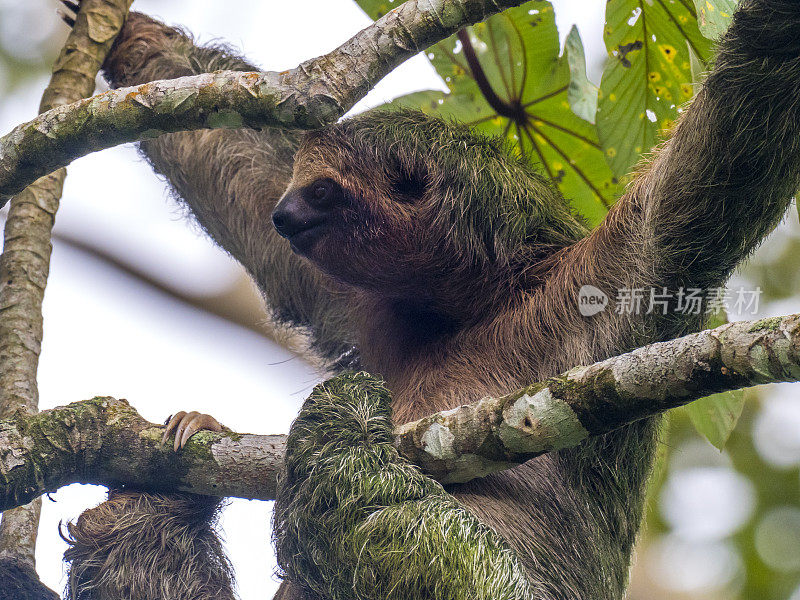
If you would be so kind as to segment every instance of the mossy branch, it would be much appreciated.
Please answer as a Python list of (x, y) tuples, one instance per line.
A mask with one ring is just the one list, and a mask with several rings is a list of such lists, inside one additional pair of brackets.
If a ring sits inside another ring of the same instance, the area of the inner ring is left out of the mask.
[[(800, 314), (760, 321), (733, 323), (666, 342), (649, 345), (586, 367), (580, 367), (500, 398), (488, 398), (396, 428), (396, 444), (402, 455), (443, 483), (462, 482), (510, 467), (550, 451), (576, 445), (589, 436), (601, 434), (714, 393), (761, 384), (800, 380)], [(180, 454), (160, 444), (163, 427), (145, 421), (125, 400), (97, 398), (29, 416), (20, 415), (0, 422), (0, 509), (10, 508), (74, 482), (133, 487), (152, 490), (180, 490), (213, 495), (260, 499), (274, 499), (276, 477), (283, 462), (285, 436), (202, 432), (194, 436)]]
[(588, 437), (607, 433), (641, 419), (656, 415), (712, 394), (768, 383), (800, 381), (800, 314), (751, 322), (736, 322), (669, 341), (652, 344), (589, 366), (582, 366), (500, 398), (485, 398), (475, 403), (433, 415), (397, 428), (397, 446), (404, 456), (443, 483), (464, 482), (520, 463), (548, 452), (577, 445)]
[(147, 422), (126, 401), (107, 397), (99, 397), (26, 416), (21, 415), (0, 422), (0, 508), (4, 509), (28, 502), (33, 498), (72, 483), (91, 483), (117, 487), (128, 486), (142, 489), (168, 491), (181, 490), (213, 495), (263, 499), (274, 499), (276, 475), (283, 460), (285, 436), (254, 435), (202, 432), (196, 433), (183, 450), (177, 453), (172, 450), (172, 444), (161, 445), (163, 426)]
[(381, 79), (402, 62), (467, 25), (471, 25), (507, 8), (521, 4), (524, 0), (408, 0), (328, 54), (305, 62), (293, 69), (282, 72), (247, 73), (227, 71), (148, 83), (142, 86), (113, 90), (82, 101), (54, 109), (16, 128), (0, 139), (0, 202), (21, 190), (32, 181), (90, 152), (170, 132), (219, 127), (247, 127), (318, 128), (341, 117)]

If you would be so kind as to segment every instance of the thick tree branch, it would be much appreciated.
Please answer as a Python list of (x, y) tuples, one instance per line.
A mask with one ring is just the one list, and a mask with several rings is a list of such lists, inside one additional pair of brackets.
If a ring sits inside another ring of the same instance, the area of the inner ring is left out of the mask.
[[(626, 354), (568, 372), (502, 397), (488, 398), (396, 428), (396, 444), (401, 453), (443, 483), (462, 482), (513, 466), (549, 451), (575, 445), (590, 436), (603, 434), (632, 422), (690, 402), (713, 393), (772, 382), (800, 381), (800, 314), (753, 322), (737, 322), (667, 342), (649, 345)], [(159, 444), (163, 428), (143, 420), (124, 400), (97, 398), (29, 416), (0, 421), (0, 509), (10, 508), (74, 482), (166, 490), (181, 490), (213, 495), (260, 499), (274, 499), (275, 481), (283, 460), (285, 437), (202, 432), (194, 436), (181, 454)]]
[(20, 416), (0, 422), (0, 508), (12, 507), (29, 501), (35, 497), (75, 482), (99, 484), (118, 487), (122, 485), (151, 490), (181, 490), (213, 495), (263, 499), (274, 499), (276, 477), (283, 458), (285, 436), (201, 432), (196, 434), (180, 453), (173, 452), (171, 444), (161, 445), (163, 426), (147, 422), (125, 401), (107, 397), (99, 397), (27, 416)]
[(591, 436), (604, 434), (641, 419), (659, 414), (715, 393), (768, 383), (800, 381), (800, 314), (752, 322), (735, 322), (670, 341), (652, 344), (589, 366), (576, 367), (565, 373), (499, 398), (485, 398), (476, 403), (430, 416), (397, 428), (397, 445), (402, 454), (443, 483), (463, 482), (525, 461), (548, 452), (576, 445)]
[[(30, 183), (29, 187), (20, 186), (10, 208), (5, 229), (3, 254), (0, 258), (0, 418), (5, 418), (17, 411), (36, 412), (38, 403), (37, 370), (42, 338), (42, 302), (48, 275), (51, 249), (51, 233), (66, 173), (63, 168)], [(132, 0), (85, 0), (81, 10), (54, 66), (50, 81), (43, 94), (39, 109), (41, 113), (76, 101), (93, 93), (96, 75), (124, 21)], [(36, 535), (41, 505), (36, 502), (4, 514), (0, 526), (0, 558), (10, 556), (33, 569)]]
[(0, 140), (0, 201), (18, 192), (33, 180), (90, 152), (170, 132), (217, 127), (247, 127), (318, 128), (341, 117), (381, 79), (402, 62), (467, 25), (481, 21), (507, 8), (521, 4), (524, 0), (408, 0), (328, 54), (306, 62), (286, 72), (247, 73), (226, 71), (155, 82), (136, 87), (113, 90), (82, 101), (50, 111), (27, 123), (20, 125)]

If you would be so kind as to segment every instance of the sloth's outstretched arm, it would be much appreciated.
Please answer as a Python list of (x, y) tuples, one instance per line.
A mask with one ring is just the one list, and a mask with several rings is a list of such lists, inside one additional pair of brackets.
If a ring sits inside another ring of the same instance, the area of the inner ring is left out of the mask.
[[(288, 244), (278, 236), (271, 224), (271, 211), (291, 179), (293, 158), (301, 133), (281, 130), (254, 131), (221, 129), (169, 134), (140, 144), (141, 150), (156, 171), (166, 177), (179, 197), (188, 205), (199, 223), (215, 241), (245, 266), (263, 291), (269, 307), (278, 321), (308, 329), (315, 348), (325, 359), (334, 359), (351, 346), (343, 325), (340, 300), (322, 285), (319, 273), (292, 254)], [(258, 70), (224, 47), (198, 47), (187, 34), (134, 11), (130, 16), (103, 67), (106, 78), (117, 88), (159, 79), (172, 78), (217, 70)]]
[(584, 242), (584, 266), (592, 264), (597, 280), (624, 284), (628, 287), (665, 286), (673, 292), (680, 288), (709, 288), (722, 285), (732, 271), (778, 223), (800, 184), (800, 3), (795, 0), (742, 0), (729, 28), (719, 44), (714, 64), (694, 101), (684, 111), (671, 136), (635, 178), (633, 184), (597, 231)]

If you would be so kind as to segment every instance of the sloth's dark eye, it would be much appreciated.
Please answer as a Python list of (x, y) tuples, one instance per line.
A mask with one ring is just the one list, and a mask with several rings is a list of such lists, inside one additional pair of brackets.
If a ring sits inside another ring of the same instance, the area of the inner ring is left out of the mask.
[(329, 179), (321, 179), (316, 181), (306, 188), (305, 195), (308, 202), (313, 206), (319, 209), (327, 209), (338, 203), (341, 193), (341, 187), (335, 182)]
[(313, 191), (313, 196), (315, 200), (320, 201), (327, 199), (330, 193), (330, 187), (323, 183), (319, 183), (314, 186)]

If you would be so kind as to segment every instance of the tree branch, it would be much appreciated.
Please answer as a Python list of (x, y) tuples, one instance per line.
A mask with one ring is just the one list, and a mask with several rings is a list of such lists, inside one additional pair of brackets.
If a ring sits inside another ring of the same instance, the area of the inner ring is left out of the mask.
[(210, 495), (231, 496), (265, 500), (274, 498), (276, 477), (283, 459), (285, 436), (198, 432), (180, 453), (173, 452), (171, 444), (160, 445), (163, 427), (146, 421), (126, 401), (107, 397), (97, 398), (0, 422), (0, 508), (6, 508), (27, 502), (37, 496), (75, 482), (99, 484), (116, 487), (127, 486), (155, 491), (188, 491)]
[(381, 79), (402, 62), (467, 25), (481, 21), (507, 8), (521, 4), (524, 0), (409, 0), (363, 30), (331, 53), (305, 62), (294, 69), (283, 72), (248, 73), (227, 71), (148, 83), (140, 86), (113, 90), (73, 104), (57, 108), (19, 126), (0, 139), (0, 202), (18, 192), (33, 180), (86, 154), (123, 143), (154, 137), (163, 133), (206, 128), (231, 127), (273, 127), (313, 129), (335, 121), (345, 113)]
[[(17, 411), (36, 412), (38, 404), (37, 371), (42, 338), (42, 302), (49, 271), (51, 248), (51, 233), (67, 171), (60, 169), (31, 183), (28, 187), (20, 186), (10, 208), (5, 228), (3, 252), (0, 263), (0, 418), (5, 418)], [(41, 113), (62, 105), (72, 103), (93, 93), (96, 75), (124, 21), (132, 0), (85, 0), (81, 10), (54, 66), (50, 81), (43, 94), (39, 109)], [(12, 557), (33, 569), (36, 537), (41, 506), (39, 501), (4, 514), (0, 526), (0, 558)]]
[(520, 463), (548, 452), (576, 445), (590, 436), (601, 435), (637, 421), (689, 403), (711, 394), (764, 384), (800, 380), (800, 314), (751, 322), (736, 322), (669, 341), (652, 344), (589, 366), (582, 366), (500, 398), (485, 398), (476, 403), (433, 415), (397, 428), (397, 447), (404, 456), (443, 483), (464, 482)]
[[(462, 482), (510, 467), (550, 451), (572, 446), (593, 435), (600, 435), (639, 420), (694, 401), (709, 394), (767, 383), (800, 380), (800, 314), (752, 322), (736, 322), (667, 342), (656, 343), (586, 367), (580, 367), (500, 398), (488, 398), (396, 428), (396, 444), (401, 454), (443, 483)], [(0, 510), (16, 506), (65, 485), (77, 482), (155, 490), (179, 490), (214, 495), (266, 500), (274, 498), (276, 478), (282, 465), (286, 436), (202, 432), (195, 435), (180, 454), (159, 443), (163, 428), (143, 420), (124, 400), (97, 398), (32, 415), (0, 421)]]

